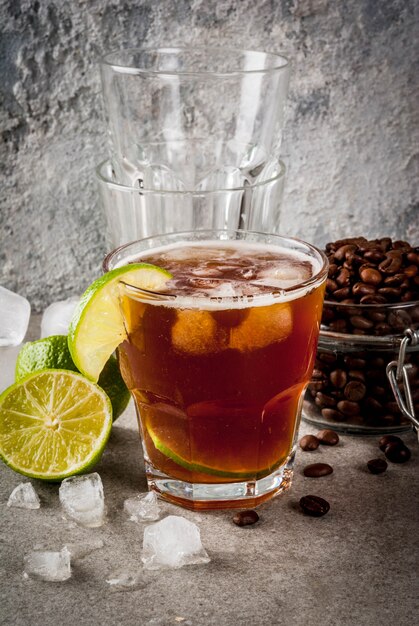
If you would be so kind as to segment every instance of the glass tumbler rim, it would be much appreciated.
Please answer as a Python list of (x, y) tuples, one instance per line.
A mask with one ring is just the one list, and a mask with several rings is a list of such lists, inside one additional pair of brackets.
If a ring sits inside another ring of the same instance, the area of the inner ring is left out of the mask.
[(137, 193), (145, 195), (201, 196), (207, 197), (213, 195), (237, 192), (242, 192), (264, 187), (274, 183), (285, 178), (286, 171), (286, 167), (283, 161), (279, 159), (277, 162), (280, 168), (279, 174), (265, 180), (253, 182), (243, 186), (227, 188), (211, 189), (206, 190), (192, 189), (174, 190), (146, 188), (135, 187), (121, 183), (111, 179), (104, 171), (106, 166), (112, 166), (111, 159), (105, 159), (99, 163), (95, 169), (95, 175), (99, 182), (104, 184), (109, 188), (119, 192), (132, 193)]
[[(235, 229), (204, 229), (155, 235), (121, 245), (106, 255), (102, 264), (102, 268), (105, 273), (130, 262), (118, 263), (111, 267), (112, 260), (116, 258), (131, 247), (144, 246), (139, 252), (151, 251), (173, 243), (204, 241), (220, 241), (224, 242), (240, 240), (251, 243), (280, 244), (287, 243), (290, 249), (292, 245), (304, 246), (306, 252), (311, 252), (320, 265), (310, 278), (290, 287), (284, 288), (273, 287), (269, 293), (246, 296), (209, 296), (197, 295), (179, 296), (175, 293), (154, 291), (137, 287), (121, 279), (121, 281), (132, 295), (162, 302), (176, 301), (181, 306), (187, 306), (193, 303), (194, 308), (202, 306), (204, 302), (213, 301), (216, 308), (222, 308), (222, 304), (241, 303), (245, 306), (261, 306), (265, 304), (281, 303), (301, 297), (321, 284), (326, 279), (328, 270), (328, 259), (322, 250), (307, 242), (297, 238), (263, 232)], [(161, 244), (153, 245), (151, 240), (159, 240)], [(134, 253), (126, 258), (136, 258)], [(271, 299), (275, 294), (275, 300)], [(190, 239), (186, 239), (188, 235)]]
[[(115, 73), (138, 75), (163, 76), (206, 76), (219, 77), (234, 76), (250, 74), (267, 74), (288, 71), (290, 64), (289, 59), (281, 53), (227, 46), (200, 45), (191, 47), (183, 46), (171, 46), (131, 47), (123, 49), (115, 49), (104, 54), (99, 60), (100, 66), (111, 68)], [(189, 53), (192, 51), (202, 51), (207, 55), (215, 52), (218, 53), (223, 52), (226, 59), (228, 55), (237, 55), (242, 53), (255, 55), (273, 60), (276, 59), (278, 62), (270, 67), (262, 67), (255, 69), (241, 69), (237, 68), (226, 71), (204, 70), (163, 70), (138, 67), (133, 63), (128, 65), (117, 59), (118, 56), (142, 52), (147, 53), (159, 52), (170, 53)]]

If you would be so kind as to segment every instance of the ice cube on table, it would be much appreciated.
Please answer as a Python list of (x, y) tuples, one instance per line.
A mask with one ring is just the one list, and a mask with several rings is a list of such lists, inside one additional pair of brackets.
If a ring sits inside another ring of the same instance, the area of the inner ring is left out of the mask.
[(9, 497), (7, 504), (8, 507), (14, 507), (28, 509), (39, 509), (41, 505), (40, 504), (40, 500), (32, 484), (28, 482), (26, 483), (20, 483), (12, 492)]
[(41, 580), (53, 582), (58, 582), (67, 580), (71, 575), (70, 554), (65, 546), (61, 551), (57, 552), (49, 551), (33, 551), (24, 556), (24, 574), (29, 577)]
[(47, 337), (53, 335), (66, 335), (68, 332), (68, 328), (76, 306), (79, 301), (79, 297), (72, 297), (65, 300), (54, 302), (46, 308), (43, 314), (41, 322), (41, 338)]
[(143, 578), (141, 573), (126, 570), (122, 570), (115, 573), (111, 574), (109, 578), (105, 580), (109, 584), (113, 591), (130, 591), (141, 588), (145, 587), (147, 583)]
[(0, 346), (17, 346), (22, 342), (26, 334), (29, 322), (31, 310), (30, 304), (27, 299), (1, 286), (0, 287)]
[(199, 528), (193, 523), (182, 517), (170, 515), (162, 520), (146, 527), (144, 531), (142, 559), (145, 569), (153, 570), (173, 568), (179, 568), (185, 565), (209, 563), (210, 559), (201, 542)]
[(160, 513), (160, 508), (156, 492), (152, 491), (151, 492), (126, 499), (124, 502), (124, 509), (130, 516), (130, 520), (137, 522), (140, 521), (154, 521), (159, 519)]
[(105, 520), (105, 509), (103, 485), (100, 476), (96, 473), (79, 476), (74, 476), (63, 480), (59, 490), (59, 498), (66, 515), (82, 526), (92, 528), (102, 526)]

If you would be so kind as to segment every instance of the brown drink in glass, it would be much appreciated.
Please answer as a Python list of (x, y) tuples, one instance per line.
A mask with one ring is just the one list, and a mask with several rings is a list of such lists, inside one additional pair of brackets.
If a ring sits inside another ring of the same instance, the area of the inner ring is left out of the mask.
[(151, 238), (123, 246), (107, 257), (105, 270), (131, 262), (148, 262), (166, 269), (173, 275), (161, 293), (148, 292), (121, 283), (121, 302), (128, 338), (119, 348), (120, 370), (134, 397), (143, 445), (148, 484), (165, 498), (187, 507), (196, 509), (246, 507), (257, 505), (290, 486), (296, 438), (304, 392), (311, 376), (318, 339), (327, 263), (321, 252), (302, 242), (277, 236), (235, 231), (199, 231)]

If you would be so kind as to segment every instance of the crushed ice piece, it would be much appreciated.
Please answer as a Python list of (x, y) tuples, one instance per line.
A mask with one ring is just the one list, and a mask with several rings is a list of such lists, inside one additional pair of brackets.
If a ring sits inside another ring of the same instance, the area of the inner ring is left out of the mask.
[(43, 314), (41, 322), (41, 338), (47, 337), (53, 335), (66, 335), (68, 332), (68, 328), (76, 306), (79, 301), (79, 297), (72, 297), (65, 300), (54, 302), (46, 308)]
[(275, 288), (286, 289), (302, 283), (308, 280), (311, 276), (313, 272), (312, 266), (294, 263), (290, 261), (288, 265), (285, 263), (278, 267), (277, 265), (273, 264), (263, 269), (259, 273), (257, 279), (253, 281), (256, 284), (267, 285)]
[(70, 554), (65, 546), (61, 551), (57, 552), (47, 551), (33, 551), (24, 556), (24, 578), (29, 577), (41, 580), (54, 582), (64, 581), (71, 577)]
[(245, 352), (265, 347), (271, 343), (283, 341), (289, 337), (292, 331), (293, 325), (292, 309), (289, 303), (284, 302), (264, 307), (255, 307), (250, 310), (247, 316), (242, 323), (231, 329), (229, 347)]
[(106, 581), (114, 591), (129, 591), (146, 587), (147, 582), (143, 578), (141, 573), (135, 572), (131, 572), (126, 570), (122, 570), (112, 574), (110, 578), (106, 579)]
[(172, 343), (176, 351), (196, 355), (219, 352), (222, 348), (222, 338), (217, 333), (217, 325), (214, 319), (208, 311), (188, 310), (178, 310), (176, 320), (172, 327)]
[(65, 546), (68, 550), (72, 559), (75, 560), (81, 559), (92, 553), (92, 552), (100, 549), (104, 547), (104, 542), (100, 539), (96, 538), (92, 538), (92, 539), (85, 541), (67, 543)]
[(152, 491), (144, 495), (140, 495), (126, 499), (124, 502), (124, 509), (130, 516), (130, 520), (137, 522), (140, 521), (154, 521), (159, 519), (160, 513), (160, 508), (156, 492)]
[(30, 318), (31, 308), (29, 301), (25, 298), (1, 286), (0, 287), (0, 346), (17, 346), (22, 342), (26, 334)]
[(90, 528), (102, 526), (105, 520), (105, 510), (103, 486), (100, 476), (96, 473), (86, 475), (74, 476), (63, 480), (59, 490), (59, 498), (66, 515), (81, 525)]
[(12, 492), (9, 497), (7, 504), (8, 507), (13, 507), (27, 509), (39, 509), (41, 505), (40, 500), (33, 486), (30, 482), (25, 483), (20, 483)]
[(235, 297), (238, 292), (235, 288), (231, 282), (220, 282), (220, 284), (211, 291), (211, 296), (218, 297)]
[(181, 516), (170, 515), (162, 520), (146, 527), (144, 533), (142, 559), (145, 569), (154, 570), (170, 568), (179, 568), (185, 565), (209, 563), (210, 559), (201, 542), (199, 527)]

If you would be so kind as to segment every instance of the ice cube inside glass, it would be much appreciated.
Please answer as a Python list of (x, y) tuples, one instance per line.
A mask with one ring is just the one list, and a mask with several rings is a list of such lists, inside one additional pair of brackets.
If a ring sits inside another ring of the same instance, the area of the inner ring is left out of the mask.
[(192, 509), (246, 507), (255, 506), (288, 488), (291, 480), (296, 438), (304, 393), (312, 372), (319, 331), (328, 261), (321, 252), (302, 241), (244, 231), (197, 231), (192, 233), (179, 233), (146, 239), (119, 248), (108, 256), (104, 265), (105, 270), (141, 260), (165, 268), (173, 275), (159, 294), (121, 283), (120, 298), (128, 337), (119, 348), (119, 359), (122, 375), (135, 400), (149, 488), (171, 501)]

